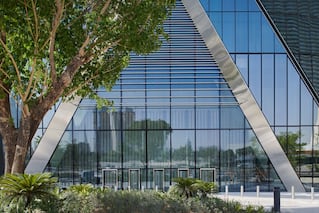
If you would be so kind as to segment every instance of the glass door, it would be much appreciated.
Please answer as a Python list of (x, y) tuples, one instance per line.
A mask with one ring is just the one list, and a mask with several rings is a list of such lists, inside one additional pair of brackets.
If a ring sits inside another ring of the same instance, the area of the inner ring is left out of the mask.
[(188, 178), (189, 176), (189, 169), (185, 168), (179, 168), (178, 171), (178, 177), (184, 178)]
[(118, 187), (118, 170), (116, 169), (102, 169), (102, 185), (103, 187), (107, 187), (117, 189)]
[(164, 169), (154, 169), (153, 172), (153, 177), (154, 175), (153, 180), (154, 188), (160, 190), (164, 190)]
[(207, 182), (214, 182), (216, 181), (215, 177), (216, 179), (216, 172), (215, 168), (201, 168), (200, 171), (200, 179)]
[(138, 169), (130, 169), (129, 172), (129, 183), (130, 189), (136, 189), (136, 190), (140, 189), (140, 170)]

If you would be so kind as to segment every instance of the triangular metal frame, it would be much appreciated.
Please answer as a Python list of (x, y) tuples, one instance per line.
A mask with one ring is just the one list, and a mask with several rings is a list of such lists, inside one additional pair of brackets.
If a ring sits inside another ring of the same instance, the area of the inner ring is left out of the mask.
[(256, 136), (272, 164), (274, 168), (285, 187), (287, 191), (290, 191), (292, 186), (294, 186), (295, 190), (299, 192), (304, 192), (305, 189), (283, 150), (280, 145), (268, 122), (262, 112), (239, 71), (225, 47), (222, 41), (202, 6), (199, 0), (182, 0), (185, 7), (194, 23), (194, 24), (201, 35), (213, 58), (217, 63), (225, 79), (228, 83), (242, 110), (256, 135)]

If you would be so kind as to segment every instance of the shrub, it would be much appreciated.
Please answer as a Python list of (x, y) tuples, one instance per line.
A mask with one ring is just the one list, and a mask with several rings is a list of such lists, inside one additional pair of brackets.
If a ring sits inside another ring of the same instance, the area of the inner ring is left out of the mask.
[(0, 179), (0, 185), (2, 197), (1, 202), (1, 208), (6, 212), (22, 212), (26, 211), (30, 212), (33, 210), (38, 208), (47, 212), (50, 212), (50, 210), (45, 208), (49, 205), (58, 205), (57, 188), (56, 183), (57, 179), (52, 177), (50, 173), (44, 173), (40, 174), (7, 174)]
[(173, 212), (180, 213), (190, 213), (190, 208), (186, 204), (178, 200), (175, 200), (164, 193), (162, 193), (151, 191), (142, 192), (138, 191), (110, 191), (105, 193), (99, 194), (97, 198), (99, 201), (99, 205), (95, 212), (98, 213), (105, 213), (109, 212), (126, 213), (128, 212), (133, 213), (150, 213), (148, 212), (157, 213), (169, 213)]
[(179, 196), (184, 197), (187, 199), (191, 197), (197, 197), (197, 196), (201, 197), (205, 197), (209, 194), (217, 191), (217, 187), (215, 183), (211, 182), (206, 182), (198, 179), (192, 178), (184, 178), (178, 177), (180, 178), (174, 178), (173, 180), (176, 184), (172, 186), (169, 192), (170, 194)]

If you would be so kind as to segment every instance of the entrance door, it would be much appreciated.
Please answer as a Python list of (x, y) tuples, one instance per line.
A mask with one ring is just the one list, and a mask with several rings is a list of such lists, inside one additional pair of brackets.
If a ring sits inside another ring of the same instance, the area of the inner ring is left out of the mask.
[(102, 169), (102, 185), (103, 187), (107, 187), (117, 189), (118, 187), (118, 170), (116, 169)]
[(130, 189), (136, 189), (136, 190), (140, 189), (140, 170), (138, 169), (130, 169), (129, 172), (129, 183)]
[(215, 168), (201, 168), (200, 171), (200, 179), (207, 182), (214, 182), (216, 181), (215, 176), (216, 178), (216, 173), (215, 175), (216, 171)]
[(157, 188), (159, 190), (164, 190), (164, 169), (154, 169), (153, 172), (153, 185), (154, 183), (153, 187), (156, 189)]
[(189, 169), (183, 168), (179, 168), (178, 171), (178, 177), (184, 178), (188, 178), (189, 176)]

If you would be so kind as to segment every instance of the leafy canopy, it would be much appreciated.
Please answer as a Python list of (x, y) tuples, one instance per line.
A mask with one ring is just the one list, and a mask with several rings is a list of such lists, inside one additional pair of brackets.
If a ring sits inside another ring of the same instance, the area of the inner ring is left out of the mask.
[(167, 17), (176, 0), (106, 0), (102, 1), (82, 0), (26, 0), (22, 1), (16, 0), (2, 0), (0, 4), (0, 30), (1, 34), (0, 45), (0, 91), (13, 95), (17, 100), (21, 100), (23, 104), (31, 106), (37, 104), (41, 98), (48, 96), (52, 90), (58, 90), (59, 86), (64, 88), (61, 97), (68, 97), (74, 95), (87, 96), (98, 99), (95, 89), (102, 86), (109, 90), (118, 78), (121, 70), (129, 64), (129, 53), (146, 54), (159, 48), (161, 44), (161, 38), (166, 37), (162, 24)]

